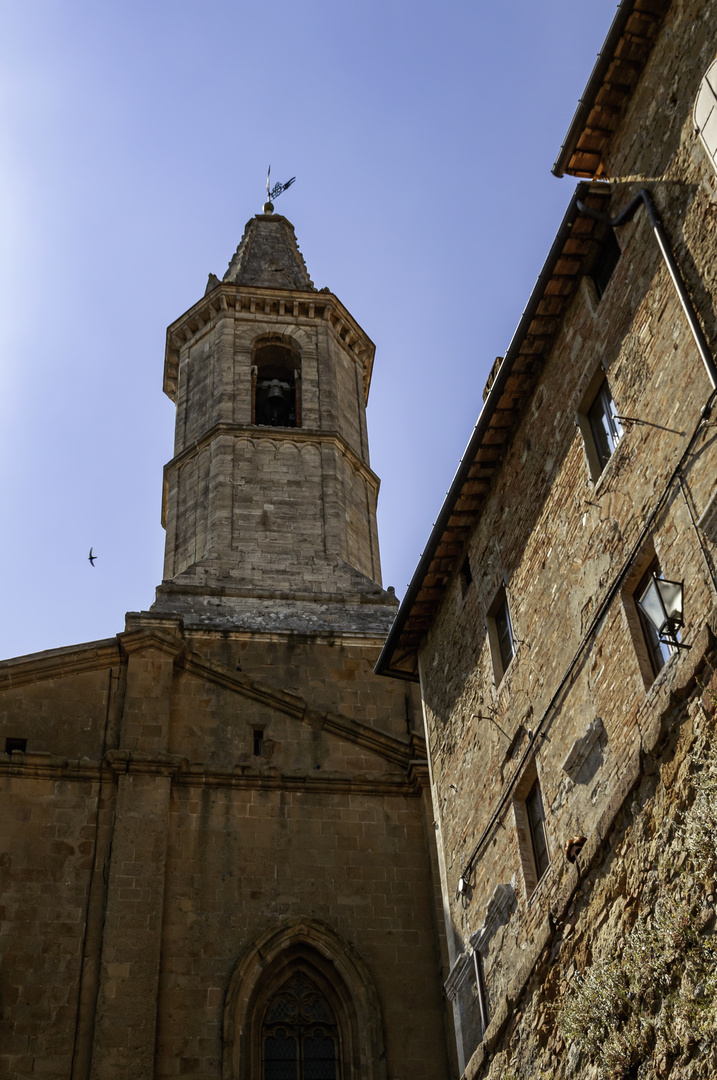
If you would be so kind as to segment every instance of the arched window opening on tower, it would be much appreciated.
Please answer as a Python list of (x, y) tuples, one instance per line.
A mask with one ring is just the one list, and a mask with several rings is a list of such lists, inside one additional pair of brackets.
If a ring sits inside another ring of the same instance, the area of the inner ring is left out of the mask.
[(286, 427), (301, 427), (300, 368), (300, 359), (295, 350), (281, 342), (266, 339), (255, 347), (252, 370), (252, 423), (263, 426)]

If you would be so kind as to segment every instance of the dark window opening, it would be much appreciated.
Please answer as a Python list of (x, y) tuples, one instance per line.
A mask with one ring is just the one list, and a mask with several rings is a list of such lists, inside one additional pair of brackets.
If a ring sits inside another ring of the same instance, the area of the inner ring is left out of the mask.
[(588, 418), (600, 466), (601, 472), (605, 468), (623, 435), (623, 430), (616, 414), (616, 407), (606, 378), (601, 384), (596, 396), (588, 411)]
[(515, 643), (507, 596), (505, 587), (501, 587), (488, 612), (488, 635), (496, 685), (500, 683), (516, 652)]
[(670, 658), (674, 650), (668, 643), (661, 641), (656, 629), (644, 613), (640, 605), (652, 581), (653, 573), (657, 578), (662, 579), (663, 575), (657, 560), (654, 560), (640, 581), (634, 593), (639, 618), (653, 674), (656, 677)]
[(338, 1029), (331, 1007), (315, 985), (302, 973), (296, 973), (284, 984), (269, 1004), (262, 1027), (263, 1080), (339, 1080)]
[(494, 615), (497, 639), (503, 671), (507, 668), (514, 655), (514, 642), (507, 599), (503, 593), (502, 600)]
[(473, 580), (469, 561), (468, 557), (466, 557), (460, 569), (460, 581), (463, 598), (465, 596)]
[(290, 347), (278, 343), (268, 342), (258, 346), (255, 351), (252, 372), (252, 423), (263, 426), (296, 427), (301, 425), (300, 376), (300, 359)]
[(613, 230), (611, 228), (602, 244), (592, 269), (591, 276), (597, 293), (598, 299), (602, 299), (610, 279), (620, 258), (621, 251)]
[(256, 729), (253, 733), (253, 752), (254, 756), (263, 756), (264, 731)]
[(548, 851), (545, 827), (545, 815), (541, 793), (538, 781), (536, 780), (525, 800), (526, 812), (528, 820), (536, 877), (539, 882), (547, 869), (550, 861)]
[(5, 741), (5, 753), (10, 754), (15, 751), (25, 753), (27, 746), (27, 739), (25, 738), (8, 737)]

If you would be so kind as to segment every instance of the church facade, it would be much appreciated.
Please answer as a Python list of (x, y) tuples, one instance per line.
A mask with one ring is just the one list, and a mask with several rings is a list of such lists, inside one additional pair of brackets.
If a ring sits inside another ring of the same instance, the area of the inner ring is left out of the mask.
[(0, 944), (0, 1072), (4, 1077), (110, 1080), (187, 1076), (199, 1080), (412, 1080), (445, 1076), (449, 1069), (440, 976), (441, 936), (431, 872), (433, 830), (420, 708), (412, 688), (377, 677), (372, 670), (398, 603), (381, 585), (375, 512), (379, 481), (370, 468), (365, 413), (375, 346), (335, 296), (312, 285), (290, 223), (268, 204), (248, 225), (223, 281), (211, 276), (205, 296), (168, 329), (164, 388), (177, 405), (174, 456), (165, 469), (163, 515), (167, 535), (164, 579), (151, 610), (128, 615), (124, 631), (109, 639), (7, 661), (0, 665), (0, 857), (3, 905)]

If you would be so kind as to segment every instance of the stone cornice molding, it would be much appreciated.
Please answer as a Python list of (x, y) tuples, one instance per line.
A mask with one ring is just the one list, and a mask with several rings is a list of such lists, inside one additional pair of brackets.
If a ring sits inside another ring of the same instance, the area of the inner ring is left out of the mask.
[(155, 752), (150, 753), (133, 750), (110, 750), (105, 755), (104, 761), (116, 776), (128, 774), (147, 774), (163, 776), (173, 779), (188, 767), (188, 762), (186, 758), (169, 753)]
[(182, 638), (162, 632), (162, 630), (149, 627), (128, 630), (118, 635), (118, 639), (123, 656), (128, 657), (135, 653), (140, 653), (152, 650), (161, 652), (176, 660), (186, 650), (186, 643)]
[(365, 397), (367, 401), (375, 350), (375, 345), (339, 300), (330, 292), (300, 291), (252, 286), (241, 286), (223, 282), (218, 285), (169, 326), (167, 330), (163, 387), (166, 394), (176, 403), (180, 355), (182, 347), (192, 341), (207, 327), (229, 314), (254, 321), (327, 325), (338, 343), (362, 366)]
[(351, 774), (328, 770), (284, 773), (270, 766), (262, 768), (240, 764), (230, 770), (197, 764), (189, 765), (186, 759), (177, 755), (113, 750), (108, 752), (102, 762), (85, 758), (70, 759), (57, 755), (35, 752), (0, 754), (0, 777), (30, 780), (74, 781), (96, 783), (103, 777), (113, 779), (129, 774), (162, 776), (183, 787), (243, 790), (272, 790), (334, 795), (341, 794), (373, 795), (412, 798), (420, 795), (420, 787), (409, 778), (396, 774), (363, 773)]
[(0, 753), (0, 776), (11, 776), (24, 779), (56, 779), (98, 782), (103, 772), (109, 774), (109, 768), (102, 769), (99, 761), (86, 758), (72, 759), (50, 753), (14, 751), (10, 754)]
[(7, 690), (34, 682), (104, 669), (121, 660), (121, 652), (117, 637), (84, 644), (6, 660), (0, 663), (0, 690)]
[[(182, 579), (181, 573), (177, 578), (164, 580), (158, 588), (158, 592), (200, 596), (212, 595), (230, 598), (328, 604), (347, 606), (368, 605), (395, 610), (398, 605), (394, 595), (383, 591), (381, 587), (367, 579), (368, 586), (365, 592), (341, 593), (331, 592), (285, 591), (276, 588), (246, 587), (229, 583), (218, 585)], [(354, 633), (353, 638), (358, 641), (376, 642), (380, 646), (384, 644), (386, 631), (379, 635), (375, 634)], [(335, 641), (352, 638), (351, 632), (336, 630)], [(279, 640), (282, 632), (278, 630), (266, 634), (265, 640)], [(301, 638), (301, 634), (296, 631), (284, 631), (294, 638)], [(190, 623), (191, 616), (186, 614), (184, 618)]]

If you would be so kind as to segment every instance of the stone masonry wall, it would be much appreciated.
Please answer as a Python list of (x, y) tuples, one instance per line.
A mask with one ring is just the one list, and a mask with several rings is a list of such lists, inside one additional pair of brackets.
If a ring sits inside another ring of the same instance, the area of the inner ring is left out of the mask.
[[(577, 870), (563, 855), (567, 841), (578, 834), (599, 847), (641, 774), (641, 755), (651, 753), (669, 710), (670, 695), (692, 687), (715, 625), (717, 535), (709, 510), (716, 488), (717, 464), (711, 415), (703, 413), (711, 388), (644, 212), (615, 231), (622, 255), (601, 300), (588, 276), (581, 281), (467, 549), (473, 583), (454, 577), (420, 652), (421, 681), (433, 780), (434, 813), (442, 848), (443, 896), (448, 915), (451, 968), (447, 986), (456, 1022), (460, 1064), (473, 1076), (509, 1076), (571, 1075), (553, 1036), (550, 1055), (522, 1057), (532, 1025), (553, 1023), (525, 1010), (525, 986), (571, 896)], [(691, 111), (699, 82), (717, 48), (716, 4), (674, 3), (611, 151), (608, 171), (613, 177), (610, 213), (616, 216), (643, 184), (651, 190), (709, 338), (715, 343), (715, 176), (692, 128)], [(676, 652), (655, 679), (632, 594), (655, 557), (665, 577), (684, 581), (686, 618), (683, 640), (692, 650)], [(590, 475), (583, 431), (576, 426), (576, 413), (585, 413), (604, 374), (625, 433), (599, 478)], [(491, 604), (504, 587), (518, 649), (506, 672), (497, 671), (488, 636)], [(537, 887), (524, 801), (535, 779), (543, 794), (550, 865)], [(483, 1038), (473, 956), (480, 956), (491, 1024)], [(514, 1048), (490, 1063), (510, 1021)], [(676, 739), (688, 718), (676, 713)], [(468, 863), (468, 888), (457, 890)], [(586, 934), (597, 930), (586, 915)]]

